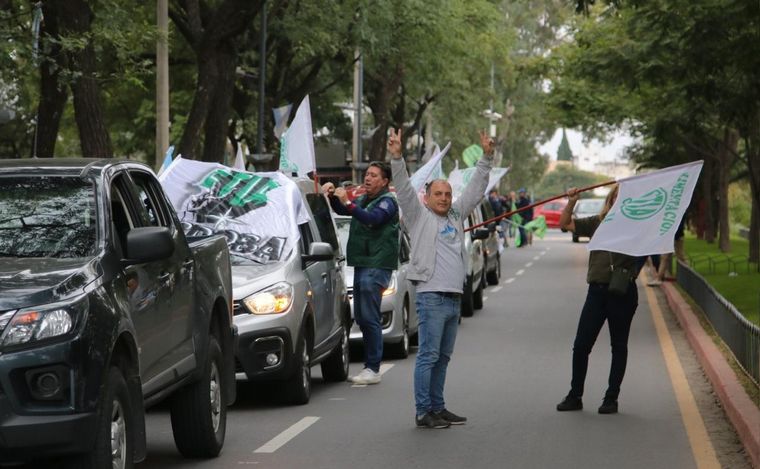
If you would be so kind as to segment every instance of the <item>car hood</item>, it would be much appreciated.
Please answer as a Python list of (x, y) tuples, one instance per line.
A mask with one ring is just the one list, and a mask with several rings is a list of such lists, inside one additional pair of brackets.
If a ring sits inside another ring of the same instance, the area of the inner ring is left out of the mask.
[(288, 262), (276, 262), (278, 263), (255, 265), (233, 265), (231, 268), (233, 292), (233, 300), (239, 300), (278, 282), (288, 280), (290, 267)]
[(44, 258), (15, 258), (3, 260), (0, 264), (0, 310), (8, 310), (31, 306), (54, 303), (65, 299), (82, 292), (83, 288), (100, 276), (99, 263), (93, 258), (84, 259), (80, 258), (72, 259)]

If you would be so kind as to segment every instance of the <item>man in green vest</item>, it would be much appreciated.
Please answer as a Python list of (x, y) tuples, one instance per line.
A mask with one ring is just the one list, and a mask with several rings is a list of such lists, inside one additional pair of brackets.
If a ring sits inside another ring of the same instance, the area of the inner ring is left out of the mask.
[(349, 379), (355, 384), (377, 384), (382, 380), (379, 372), (383, 351), (382, 327), (380, 310), (383, 290), (387, 288), (393, 271), (398, 268), (399, 242), (399, 213), (397, 201), (388, 188), (391, 177), (390, 166), (381, 162), (371, 162), (365, 174), (363, 187), (366, 192), (354, 201), (350, 201), (344, 188), (335, 188), (331, 182), (323, 185), (323, 192), (328, 195), (333, 210), (340, 215), (348, 215), (352, 217), (347, 245), (347, 264), (354, 267), (353, 296), (354, 317), (362, 332), (365, 355), (364, 369), (357, 375)]

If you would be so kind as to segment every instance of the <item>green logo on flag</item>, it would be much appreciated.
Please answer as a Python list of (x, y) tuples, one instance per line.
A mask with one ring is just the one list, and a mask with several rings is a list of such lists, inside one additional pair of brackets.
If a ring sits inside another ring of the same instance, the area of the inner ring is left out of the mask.
[(627, 218), (635, 220), (644, 220), (652, 217), (662, 210), (665, 206), (667, 201), (667, 192), (662, 188), (658, 188), (638, 198), (629, 198), (624, 200), (621, 205), (621, 211)]

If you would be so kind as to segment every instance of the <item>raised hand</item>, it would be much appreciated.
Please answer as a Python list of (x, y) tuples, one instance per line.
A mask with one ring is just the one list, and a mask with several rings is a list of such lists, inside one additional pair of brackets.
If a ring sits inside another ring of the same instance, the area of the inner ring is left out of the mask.
[(394, 159), (402, 158), (402, 151), (401, 128), (397, 131), (393, 128), (391, 128), (387, 144), (387, 149)]
[(349, 200), (348, 195), (346, 191), (342, 186), (334, 190), (334, 195), (340, 200), (343, 205), (347, 204)]
[(486, 130), (481, 130), (479, 134), (480, 138), (480, 145), (486, 155), (492, 155), (494, 148), (494, 142), (492, 138), (488, 134)]
[(322, 188), (322, 193), (328, 195), (333, 195), (335, 188), (334, 184), (332, 182), (328, 182), (324, 184), (323, 184), (321, 188)]

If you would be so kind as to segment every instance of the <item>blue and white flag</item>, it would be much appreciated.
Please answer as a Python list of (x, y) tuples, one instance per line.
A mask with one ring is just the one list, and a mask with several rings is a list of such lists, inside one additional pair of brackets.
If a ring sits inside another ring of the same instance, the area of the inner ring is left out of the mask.
[(279, 170), (288, 175), (295, 172), (299, 176), (306, 177), (308, 173), (316, 170), (314, 143), (310, 111), (309, 96), (307, 95), (301, 103), (298, 109), (291, 125), (281, 138), (281, 146)]
[(587, 247), (590, 250), (605, 250), (635, 256), (670, 253), (674, 251), (674, 234), (690, 202), (703, 164), (702, 160), (618, 180), (619, 191), (614, 204), (594, 234)]

